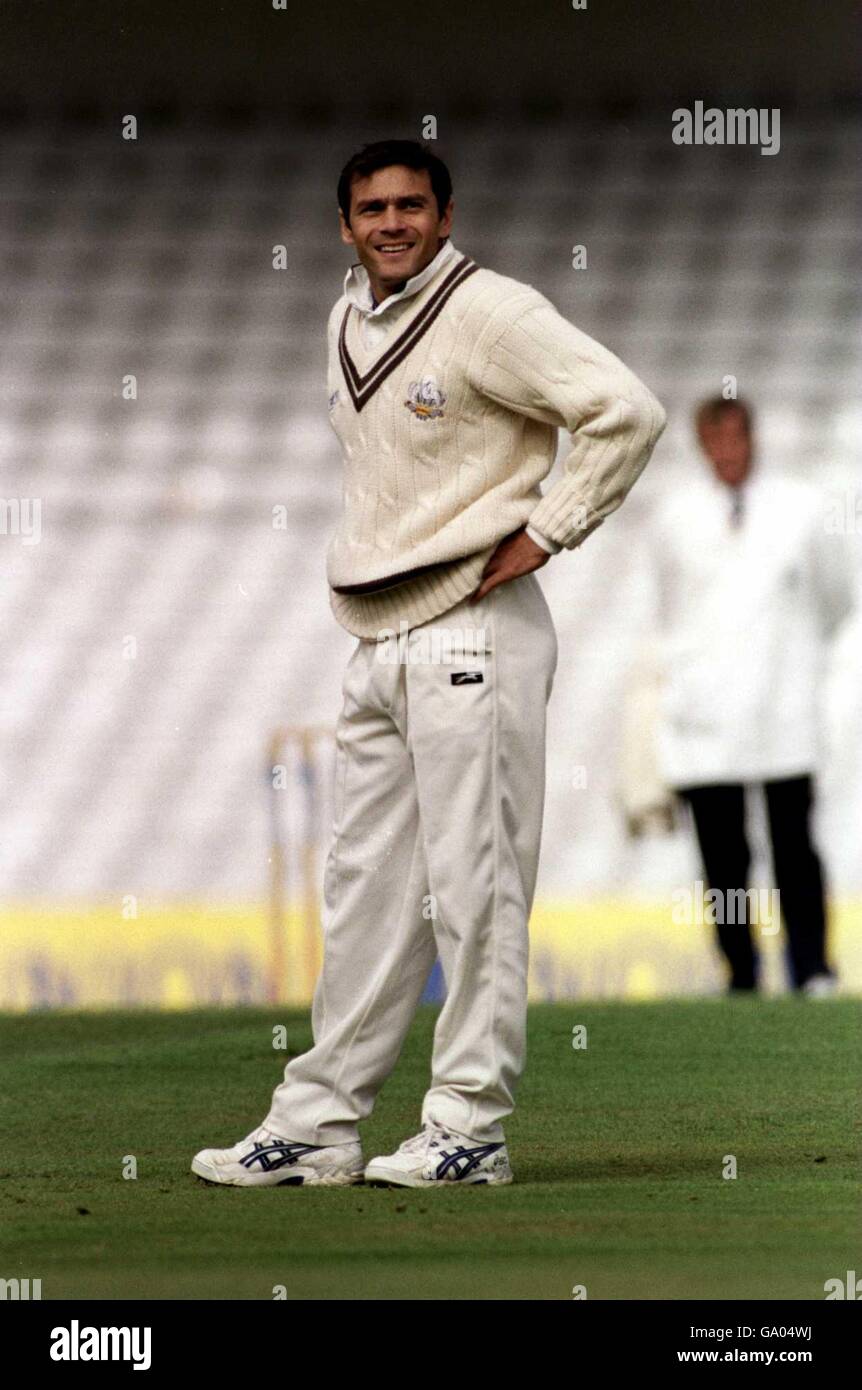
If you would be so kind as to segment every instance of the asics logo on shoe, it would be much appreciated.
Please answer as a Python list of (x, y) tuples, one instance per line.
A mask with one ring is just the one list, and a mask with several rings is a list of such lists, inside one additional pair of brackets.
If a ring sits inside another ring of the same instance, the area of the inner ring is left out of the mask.
[(293, 1142), (278, 1141), (266, 1143), (258, 1142), (254, 1144), (253, 1151), (239, 1161), (248, 1170), (258, 1167), (266, 1173), (287, 1166), (293, 1166), (301, 1158), (310, 1153), (318, 1151), (321, 1146), (316, 1146)]
[(436, 1167), (436, 1180), (447, 1180), (454, 1181), (462, 1179), (476, 1168), (485, 1158), (489, 1157), (503, 1147), (502, 1143), (491, 1143), (472, 1148), (459, 1147), (451, 1152), (443, 1151), (443, 1157)]

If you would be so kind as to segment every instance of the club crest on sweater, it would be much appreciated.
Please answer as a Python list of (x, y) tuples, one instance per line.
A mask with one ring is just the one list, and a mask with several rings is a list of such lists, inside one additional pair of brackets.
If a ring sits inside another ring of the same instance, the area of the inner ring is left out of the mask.
[(419, 419), (430, 419), (442, 417), (447, 397), (445, 393), (432, 377), (424, 377), (420, 380), (411, 382), (408, 388), (408, 396), (404, 403)]

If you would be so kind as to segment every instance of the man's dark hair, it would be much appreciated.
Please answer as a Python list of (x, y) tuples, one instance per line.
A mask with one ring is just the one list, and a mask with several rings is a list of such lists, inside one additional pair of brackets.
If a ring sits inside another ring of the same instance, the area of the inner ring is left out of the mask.
[(449, 170), (443, 161), (426, 146), (417, 141), (392, 139), (367, 144), (350, 158), (339, 176), (337, 193), (339, 206), (348, 225), (350, 220), (351, 191), (354, 178), (364, 178), (383, 168), (399, 165), (418, 171), (427, 170), (438, 207), (439, 215), (443, 216), (452, 194), (452, 182)]
[(694, 419), (698, 434), (704, 425), (708, 426), (716, 423), (730, 411), (737, 411), (742, 414), (747, 431), (751, 433), (753, 422), (753, 412), (748, 402), (741, 398), (726, 398), (722, 396), (714, 396), (703, 401), (696, 407)]

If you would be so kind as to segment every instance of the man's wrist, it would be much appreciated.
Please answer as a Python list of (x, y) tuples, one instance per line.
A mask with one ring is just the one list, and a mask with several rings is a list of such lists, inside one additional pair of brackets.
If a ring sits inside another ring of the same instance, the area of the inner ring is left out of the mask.
[(532, 525), (527, 524), (525, 529), (527, 534), (533, 542), (548, 553), (553, 555), (559, 553), (563, 546), (551, 540), (535, 529)]

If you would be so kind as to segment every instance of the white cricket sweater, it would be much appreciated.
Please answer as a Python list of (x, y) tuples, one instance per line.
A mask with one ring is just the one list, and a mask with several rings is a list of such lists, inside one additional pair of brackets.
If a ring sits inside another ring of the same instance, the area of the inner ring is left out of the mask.
[[(532, 287), (483, 268), (450, 246), (442, 248), (428, 277), (400, 305), (388, 331), (371, 346), (361, 328), (362, 311), (343, 293), (328, 322), (330, 418), (344, 454), (342, 517), (326, 556), (331, 607), (339, 623), (354, 635), (371, 640), (405, 622), (410, 629), (445, 612), (477, 589), (485, 564), (501, 540), (527, 523), (552, 544), (573, 550), (619, 506), (644, 467), (665, 425), (665, 411), (653, 395), (617, 357), (566, 321), (543, 295)], [(572, 434), (561, 477), (543, 497), (540, 484), (554, 465), (559, 427)]]
[[(359, 311), (357, 329), (366, 350), (370, 351), (382, 345), (392, 331), (395, 321), (411, 310), (408, 300), (427, 284), (445, 263), (460, 259), (460, 254), (446, 237), (436, 256), (418, 273), (406, 281), (400, 290), (389, 295), (380, 304), (374, 301), (367, 272), (361, 264), (355, 263), (346, 274), (344, 284), (344, 295)], [(527, 525), (527, 532), (535, 542), (549, 553), (558, 553), (562, 547)]]

